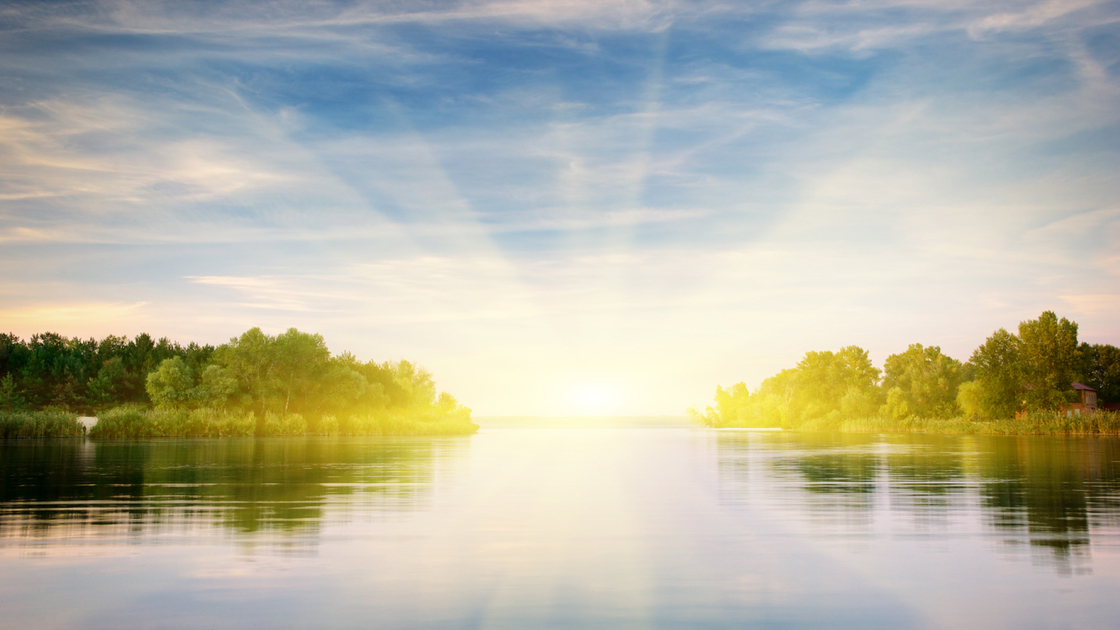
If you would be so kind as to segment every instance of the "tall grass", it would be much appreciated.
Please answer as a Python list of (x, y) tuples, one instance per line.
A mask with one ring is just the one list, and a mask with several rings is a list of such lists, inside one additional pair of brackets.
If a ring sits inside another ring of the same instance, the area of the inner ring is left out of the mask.
[(1094, 434), (1101, 435), (1120, 435), (1120, 412), (1110, 411), (1099, 411), (1094, 413), (1070, 414), (1063, 412), (1030, 412), (1016, 419), (998, 420), (991, 423), (991, 432), (1002, 434), (1061, 435), (1065, 434), (1084, 435)]
[(278, 414), (269, 412), (265, 414), (261, 435), (264, 436), (277, 437), (298, 436), (302, 436), (308, 433), (308, 425), (304, 418), (299, 414)]
[(67, 412), (57, 411), (36, 411), (32, 412), (22, 411), (0, 411), (0, 439), (32, 438), (81, 437), (85, 436), (85, 427), (77, 420), (78, 416)]
[(253, 412), (241, 412), (204, 408), (194, 410), (144, 409), (134, 406), (122, 406), (107, 411), (98, 416), (98, 421), (89, 432), (90, 438), (115, 439), (165, 437), (241, 437), (255, 435), (257, 422)]
[(254, 413), (202, 407), (194, 410), (144, 409), (134, 406), (122, 406), (103, 413), (90, 432), (90, 437), (97, 439), (122, 439), (176, 437), (247, 437), (256, 435), (272, 437), (314, 435), (382, 436), (387, 435), (466, 435), (476, 432), (479, 426), (463, 416), (433, 413), (413, 413), (398, 411), (382, 411), (339, 418), (330, 415), (307, 419), (298, 414), (277, 414), (269, 412), (259, 419)]
[(964, 418), (934, 419), (914, 417), (895, 419), (877, 417), (857, 418), (820, 418), (799, 423), (796, 430), (810, 432), (840, 432), (863, 433), (914, 432), (938, 434), (1015, 435), (1120, 435), (1120, 412), (1101, 411), (1070, 416), (1063, 412), (1031, 412), (1016, 419), (974, 420)]
[(407, 435), (432, 436), (439, 435), (466, 435), (474, 433), (480, 427), (468, 419), (459, 417), (443, 418), (433, 418), (415, 414), (385, 412), (375, 414), (355, 415), (338, 422), (339, 434), (364, 436)]

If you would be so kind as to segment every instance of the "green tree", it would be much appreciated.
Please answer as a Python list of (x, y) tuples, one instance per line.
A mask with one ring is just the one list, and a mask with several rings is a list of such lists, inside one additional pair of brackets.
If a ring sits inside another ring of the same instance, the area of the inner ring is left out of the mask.
[(34, 334), (27, 345), (28, 353), (19, 375), (20, 387), (32, 408), (42, 408), (48, 405), (65, 409), (75, 409), (84, 406), (83, 386), (86, 382), (86, 361), (84, 355), (87, 349), (81, 340), (66, 338), (56, 333)]
[(1082, 343), (1080, 347), (1083, 363), (1082, 373), (1085, 379), (1084, 383), (1098, 390), (1098, 396), (1100, 401), (1111, 403), (1120, 402), (1120, 348), (1111, 345)]
[(702, 425), (715, 428), (719, 427), (740, 426), (748, 419), (751, 400), (749, 391), (744, 382), (740, 382), (725, 389), (721, 386), (717, 386), (715, 396), (715, 407), (707, 406), (704, 413), (700, 413), (690, 408), (689, 413), (695, 422)]
[(331, 359), (332, 368), (337, 376), (329, 381), (330, 386), (324, 396), (323, 410), (340, 413), (350, 409), (359, 409), (366, 412), (386, 409), (391, 399), (386, 392), (386, 382), (391, 380), (388, 370), (383, 370), (379, 364), (374, 361), (363, 363), (347, 351)]
[[(959, 412), (956, 400), (958, 388), (962, 381), (962, 366), (960, 362), (943, 354), (938, 346), (924, 347), (920, 344), (911, 344), (905, 352), (891, 355), (885, 361), (882, 387), (886, 392), (898, 387), (910, 413), (927, 418), (954, 418)], [(894, 408), (897, 413), (897, 403)]]
[(27, 345), (17, 335), (10, 333), (0, 334), (0, 375), (17, 374), (21, 371), (30, 359), (31, 352)]
[(1020, 356), (1022, 370), (1023, 398), (1027, 409), (1055, 410), (1077, 399), (1072, 387), (1072, 383), (1081, 379), (1081, 360), (1077, 338), (1077, 324), (1064, 318), (1059, 319), (1052, 311), (1045, 311), (1038, 319), (1021, 322), (1019, 326)]
[(200, 406), (215, 407), (224, 406), (229, 398), (237, 391), (238, 385), (236, 380), (223, 368), (216, 364), (210, 364), (203, 369), (200, 375), (192, 397)]
[(12, 373), (7, 373), (0, 380), (0, 411), (17, 411), (25, 408), (26, 402), (17, 387)]
[(971, 368), (980, 392), (969, 391), (973, 394), (978, 394), (978, 415), (987, 418), (1009, 418), (1022, 408), (1022, 372), (1020, 362), (1020, 346), (1018, 338), (1001, 327), (979, 347), (973, 353), (970, 359)]
[(786, 428), (791, 428), (797, 390), (798, 372), (795, 368), (787, 368), (764, 380), (753, 396), (753, 401), (766, 421), (766, 426)]
[(377, 387), (376, 391), (370, 392), (373, 388), (357, 368), (357, 360), (347, 352), (335, 357), (330, 358), (323, 372), (323, 377), (316, 385), (313, 398), (314, 406), (311, 410), (317, 413), (340, 412), (350, 408), (361, 407), (362, 411), (385, 408), (386, 399), (381, 393), (382, 388)]
[(879, 406), (878, 383), (880, 372), (870, 361), (867, 351), (855, 346), (848, 346), (835, 353), (829, 351), (809, 352), (797, 366), (798, 373), (794, 398), (797, 419), (801, 421), (833, 415), (856, 417), (869, 414)]
[(232, 338), (229, 343), (217, 348), (214, 354), (214, 361), (227, 371), (228, 375), (236, 380), (241, 397), (240, 403), (255, 410), (261, 417), (268, 409), (269, 398), (274, 390), (276, 359), (273, 349), (274, 338), (266, 334), (258, 327), (254, 327), (238, 337)]
[(341, 413), (362, 405), (362, 412), (385, 407), (384, 386), (371, 387), (363, 373), (370, 370), (392, 384), (398, 393), (397, 401), (405, 407), (421, 399), (429, 406), (435, 401), (435, 387), (430, 374), (405, 361), (395, 364), (386, 363), (383, 369), (375, 364), (363, 365), (347, 353), (332, 358), (321, 335), (304, 333), (292, 328), (277, 337), (266, 335), (256, 327), (214, 350), (213, 361), (223, 369), (223, 378), (233, 379), (237, 384), (241, 404), (258, 412), (262, 418), (268, 412), (301, 414), (313, 417), (326, 413)]
[(95, 409), (107, 408), (124, 401), (120, 400), (121, 396), (126, 385), (127, 377), (122, 359), (118, 356), (110, 358), (104, 361), (96, 376), (89, 378), (87, 398)]
[[(286, 431), (296, 426), (317, 427), (321, 416), (331, 415), (337, 433), (340, 422), (331, 414), (342, 414), (343, 421), (360, 414), (367, 430), (385, 417), (413, 421), (453, 420), (469, 422), (470, 410), (446, 393), (438, 394), (430, 372), (408, 361), (362, 363), (348, 353), (332, 358), (321, 335), (304, 333), (293, 328), (274, 338), (254, 327), (219, 348), (191, 343), (184, 347), (163, 337), (157, 341), (145, 333), (130, 339), (111, 335), (100, 341), (67, 338), (55, 333), (37, 334), (25, 343), (13, 334), (0, 334), (0, 409), (55, 407), (76, 410), (103, 410), (127, 402), (152, 402), (161, 407), (222, 407), (232, 403), (256, 412), (258, 435), (266, 418)], [(303, 426), (295, 416), (308, 416)]]
[(905, 393), (899, 386), (893, 386), (887, 392), (886, 397), (886, 401), (880, 409), (880, 414), (890, 419), (899, 420), (911, 416), (911, 410)]
[(390, 406), (409, 407), (425, 407), (434, 404), (436, 397), (436, 387), (430, 372), (405, 360), (401, 360), (397, 362), (388, 362), (382, 365), (390, 374), (394, 385), (399, 397), (394, 400), (391, 399)]
[(435, 405), (443, 417), (452, 418), (469, 421), (472, 410), (460, 404), (455, 397), (446, 392), (441, 392), (439, 395)]
[(985, 415), (983, 388), (980, 382), (974, 380), (961, 383), (958, 389), (957, 402), (964, 415), (969, 418), (977, 418)]
[(313, 399), (314, 394), (322, 390), (323, 381), (327, 376), (330, 354), (321, 335), (303, 333), (294, 328), (290, 329), (273, 340), (270, 353), (273, 357), (272, 379), (277, 399), (277, 406), (282, 413), (287, 413), (295, 407), (302, 411), (308, 407), (319, 407)]
[(161, 362), (157, 369), (148, 374), (146, 381), (146, 390), (152, 402), (158, 406), (165, 407), (180, 408), (188, 406), (193, 400), (195, 396), (195, 389), (194, 376), (182, 357), (175, 356)]

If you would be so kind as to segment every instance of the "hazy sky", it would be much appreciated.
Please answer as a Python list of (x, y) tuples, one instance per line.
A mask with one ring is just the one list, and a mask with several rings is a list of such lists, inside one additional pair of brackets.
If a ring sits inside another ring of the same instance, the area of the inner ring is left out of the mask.
[(745, 380), (750, 387), (813, 350), (866, 347), (877, 364), (914, 342), (937, 346), (962, 361), (993, 331), (1052, 310), (1079, 323), (1082, 341), (1120, 344), (1120, 3), (1089, 0), (1029, 1), (908, 0), (735, 2), (560, 0), (337, 2), (7, 2), (0, 5), (0, 328), (26, 337), (49, 329), (68, 336), (151, 335), (219, 344), (255, 325), (273, 334), (291, 327), (323, 334), (333, 352), (349, 350), (363, 359), (416, 361), (477, 414), (679, 413), (709, 401), (716, 385)]

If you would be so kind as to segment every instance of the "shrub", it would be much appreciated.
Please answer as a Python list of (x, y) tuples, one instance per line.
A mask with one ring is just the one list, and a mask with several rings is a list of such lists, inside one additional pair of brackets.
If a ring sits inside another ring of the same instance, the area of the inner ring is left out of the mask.
[(140, 408), (133, 405), (124, 405), (101, 413), (98, 417), (98, 421), (92, 428), (89, 434), (91, 438), (129, 438), (150, 437), (151, 429)]
[(319, 420), (316, 426), (315, 432), (322, 435), (332, 436), (340, 434), (340, 424), (337, 418), (333, 415), (324, 415)]
[(828, 416), (805, 422), (797, 430), (812, 432), (862, 432), (866, 433), (921, 432), (935, 434), (1035, 435), (1120, 435), (1120, 412), (1073, 413), (1046, 411), (1034, 411), (1022, 415), (1018, 418), (987, 421), (976, 421), (966, 418), (939, 419), (921, 418), (912, 415), (904, 418), (873, 417), (846, 419)]
[(303, 417), (299, 414), (277, 414), (269, 412), (265, 415), (262, 432), (262, 436), (300, 436), (307, 433), (307, 424)]
[[(265, 413), (259, 435), (274, 437), (302, 436), (310, 434), (374, 436), (397, 435), (463, 435), (474, 433), (479, 426), (469, 420), (469, 410), (460, 407), (448, 410), (435, 407), (420, 413), (401, 411), (382, 411), (339, 418), (332, 415), (324, 415), (312, 424), (298, 414)], [(192, 410), (159, 408), (146, 410), (135, 406), (121, 406), (103, 413), (89, 435), (94, 439), (126, 439), (172, 437), (248, 437), (256, 434), (257, 418), (252, 412), (243, 412), (207, 407)]]
[(384, 412), (350, 416), (340, 426), (340, 433), (344, 435), (376, 436), (395, 435), (466, 435), (476, 432), (479, 426), (460, 414), (443, 415), (436, 412), (418, 413), (382, 411)]
[(136, 406), (121, 406), (102, 413), (90, 433), (90, 438), (113, 439), (172, 437), (234, 437), (253, 436), (256, 426), (256, 418), (252, 412), (245, 413), (204, 407), (191, 411), (172, 409), (142, 409)]
[(0, 439), (31, 438), (80, 437), (85, 436), (85, 427), (77, 420), (77, 415), (61, 411), (38, 411), (34, 412), (20, 411), (0, 412)]
[(190, 428), (192, 436), (205, 437), (246, 437), (254, 435), (256, 427), (256, 416), (251, 412), (240, 412), (210, 407), (203, 407), (190, 412)]

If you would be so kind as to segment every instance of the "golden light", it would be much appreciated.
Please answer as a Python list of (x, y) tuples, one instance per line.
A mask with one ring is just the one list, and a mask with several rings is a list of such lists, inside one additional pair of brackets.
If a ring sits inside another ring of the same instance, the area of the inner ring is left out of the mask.
[(618, 394), (611, 387), (603, 383), (584, 383), (577, 386), (570, 392), (569, 403), (575, 413), (593, 415), (605, 414), (610, 411), (616, 404), (618, 400)]

